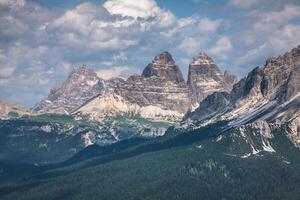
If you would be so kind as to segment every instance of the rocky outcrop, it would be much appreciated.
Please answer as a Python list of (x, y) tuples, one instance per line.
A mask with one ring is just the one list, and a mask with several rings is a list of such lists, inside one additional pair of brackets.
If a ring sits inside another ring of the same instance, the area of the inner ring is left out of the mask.
[(114, 84), (113, 92), (97, 97), (90, 103), (78, 110), (83, 113), (88, 113), (101, 118), (108, 113), (112, 114), (121, 113), (127, 113), (131, 112), (139, 114), (143, 117), (153, 119), (179, 120), (187, 112), (191, 105), (189, 88), (187, 86), (182, 76), (182, 74), (172, 57), (168, 52), (163, 52), (155, 57), (153, 61), (146, 67), (141, 75), (135, 75), (131, 76), (125, 81), (117, 82), (121, 84)]
[[(146, 66), (141, 75), (132, 75), (126, 80), (119, 78), (113, 78), (109, 80), (103, 80), (90, 68), (86, 66), (81, 67), (72, 71), (67, 80), (61, 85), (51, 90), (49, 95), (32, 109), (40, 113), (62, 113), (69, 114), (88, 111), (87, 115), (96, 110), (92, 115), (102, 115), (101, 119), (108, 113), (119, 113), (116, 107), (113, 111), (105, 109), (113, 107), (110, 105), (116, 105), (116, 100), (123, 106), (120, 112), (121, 114), (125, 110), (129, 112), (135, 107), (134, 112), (142, 112), (146, 117), (157, 115), (154, 119), (163, 118), (174, 119), (178, 120), (184, 116), (187, 111), (195, 109), (205, 97), (217, 91), (229, 91), (236, 81), (236, 77), (227, 71), (223, 73), (209, 56), (201, 52), (198, 57), (194, 59), (190, 66), (188, 80), (186, 83), (179, 68), (172, 57), (169, 52), (163, 52), (154, 57), (152, 62)], [(108, 102), (107, 99), (113, 99), (113, 102)], [(164, 116), (169, 114), (173, 116)]]
[(231, 91), (232, 87), (236, 82), (237, 78), (228, 71), (226, 71), (223, 73), (210, 57), (204, 53), (200, 53), (197, 57), (193, 59), (192, 63), (189, 65), (188, 80), (187, 82), (191, 91), (194, 104), (195, 103), (199, 103), (205, 98), (209, 95), (217, 91), (222, 92), (224, 91), (229, 92)]
[[(206, 98), (203, 102), (211, 102), (206, 105), (201, 106), (194, 112), (189, 114), (189, 118), (194, 120), (195, 123), (204, 125), (210, 123), (220, 120), (225, 120), (230, 121), (229, 126), (236, 127), (259, 120), (263, 120), (269, 123), (278, 123), (282, 124), (288, 122), (300, 116), (300, 86), (300, 46), (282, 56), (274, 57), (267, 60), (266, 64), (262, 67), (258, 67), (252, 70), (248, 75), (233, 86), (233, 89), (225, 101), (223, 93), (212, 94)], [(226, 107), (226, 111), (218, 108), (219, 106)], [(216, 99), (213, 101), (210, 99)], [(222, 104), (221, 102), (227, 102)]]
[(225, 112), (229, 109), (228, 107), (230, 103), (230, 97), (229, 93), (225, 92), (214, 92), (214, 93), (210, 95), (202, 101), (199, 107), (193, 112), (189, 112), (184, 118), (184, 120), (187, 119), (195, 120), (200, 121), (203, 119), (210, 117), (208, 116), (212, 116), (212, 117), (217, 113)]
[(132, 76), (127, 79), (127, 84), (122, 87), (117, 89), (116, 93), (124, 98), (131, 103), (137, 104), (143, 107), (152, 105), (159, 107), (164, 110), (168, 110), (177, 111), (182, 114), (185, 114), (190, 107), (190, 101), (189, 90), (183, 78), (180, 70), (173, 60), (171, 55), (167, 52), (163, 52), (155, 57), (153, 61), (145, 68), (141, 76), (137, 75)]
[(65, 82), (61, 85), (50, 90), (50, 94), (37, 105), (32, 109), (39, 113), (43, 113), (47, 112), (52, 113), (63, 113), (67, 114), (71, 113), (77, 109), (81, 106), (87, 101), (97, 96), (101, 95), (104, 91), (104, 81), (98, 77), (96, 73), (89, 67), (85, 65), (73, 70)]
[(146, 78), (155, 77), (159, 77), (165, 80), (165, 81), (169, 81), (177, 83), (183, 83), (184, 81), (182, 74), (179, 68), (175, 63), (175, 62), (172, 57), (168, 52), (163, 52), (155, 57), (153, 61), (143, 70), (142, 76)]

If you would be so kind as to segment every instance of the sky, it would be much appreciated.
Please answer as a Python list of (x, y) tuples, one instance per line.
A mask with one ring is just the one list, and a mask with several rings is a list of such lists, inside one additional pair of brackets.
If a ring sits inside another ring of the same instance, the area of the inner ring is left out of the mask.
[(31, 107), (38, 102), (49, 93), (50, 89), (62, 83), (73, 69), (85, 64), (89, 65), (102, 77), (106, 79), (115, 76), (127, 77), (132, 74), (138, 74), (153, 60), (154, 56), (163, 51), (169, 51), (182, 71), (186, 79), (189, 64), (195, 56), (201, 52), (205, 52), (212, 57), (222, 70), (229, 70), (238, 76), (243, 77), (252, 69), (257, 66), (263, 66), (267, 58), (283, 54), (296, 46), (300, 45), (300, 0), (190, 0), (93, 0), (89, 1), (77, 0), (0, 0), (0, 99), (11, 102), (18, 103)]

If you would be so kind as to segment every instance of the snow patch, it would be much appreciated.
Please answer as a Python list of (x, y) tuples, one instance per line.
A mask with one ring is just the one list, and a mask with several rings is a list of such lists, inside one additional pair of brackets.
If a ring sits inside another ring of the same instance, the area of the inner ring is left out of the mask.
[(256, 150), (253, 146), (254, 145), (251, 145), (252, 153), (252, 155), (256, 155), (256, 154), (260, 153), (260, 150)]
[(216, 142), (218, 142), (222, 140), (223, 136), (221, 135), (217, 137)]
[(92, 142), (93, 135), (94, 136), (92, 132), (90, 131), (84, 134), (83, 135), (82, 137), (84, 140), (85, 147), (95, 144)]
[(247, 153), (249, 154), (246, 154), (240, 157), (243, 158), (247, 158), (251, 156), (251, 153)]
[(46, 126), (41, 126), (40, 128), (43, 132), (50, 133), (51, 133), (52, 129), (50, 125), (44, 125)]
[(266, 140), (266, 143), (262, 137), (262, 147), (264, 151), (272, 153), (276, 152), (270, 144), (268, 140)]

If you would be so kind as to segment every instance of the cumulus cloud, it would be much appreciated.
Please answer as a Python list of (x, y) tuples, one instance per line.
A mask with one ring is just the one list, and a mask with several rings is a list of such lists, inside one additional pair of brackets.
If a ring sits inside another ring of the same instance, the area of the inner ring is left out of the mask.
[(133, 0), (129, 1), (123, 0), (108, 0), (103, 5), (110, 13), (125, 16), (135, 17), (135, 18), (139, 17), (146, 18), (154, 15), (158, 13), (160, 10), (155, 1), (151, 0)]
[(10, 77), (13, 73), (15, 71), (15, 67), (13, 66), (5, 66), (1, 68), (0, 69), (0, 77), (5, 77), (3, 78), (7, 77)]
[(227, 36), (223, 36), (219, 38), (216, 43), (213, 47), (209, 49), (209, 53), (211, 53), (213, 55), (218, 56), (224, 59), (226, 58), (226, 53), (232, 49), (232, 45), (230, 40)]
[(157, 4), (155, 0), (130, 0), (132, 1), (124, 0), (107, 0), (103, 5), (103, 7), (107, 9), (111, 14), (116, 15), (120, 15), (124, 17), (133, 17), (134, 19), (141, 18), (147, 19), (152, 18), (154, 18), (156, 22), (159, 26), (164, 27), (171, 25), (175, 20), (175, 15), (174, 17), (173, 13), (168, 10), (161, 9)]
[(197, 52), (201, 51), (202, 47), (203, 49), (204, 44), (202, 43), (206, 42), (198, 38), (192, 37), (184, 37), (180, 43), (179, 43), (178, 47), (177, 47), (179, 51), (184, 52), (189, 56), (191, 57), (197, 54)]
[(16, 8), (23, 7), (25, 5), (26, 1), (24, 0), (0, 0), (0, 6), (7, 6), (14, 9)]
[(229, 3), (230, 6), (245, 8), (248, 8), (252, 6), (261, 2), (260, 0), (230, 0)]
[(118, 67), (113, 67), (109, 69), (105, 69), (99, 70), (97, 72), (98, 77), (99, 77), (106, 80), (109, 79), (114, 78), (112, 77), (117, 77), (121, 76), (123, 72), (128, 70), (130, 68), (127, 66), (116, 66)]
[(222, 22), (223, 21), (219, 19), (217, 20), (211, 20), (207, 18), (202, 18), (204, 19), (200, 19), (198, 23), (198, 27), (200, 31), (200, 32), (215, 33), (220, 26)]
[(246, 64), (255, 66), (256, 65), (263, 64), (258, 62), (271, 56), (281, 54), (294, 47), (298, 45), (296, 41), (300, 41), (300, 37), (299, 34), (300, 28), (298, 23), (294, 23), (292, 20), (299, 19), (300, 15), (300, 6), (296, 5), (288, 4), (279, 8), (266, 12), (259, 10), (255, 10), (248, 16), (248, 20), (254, 20), (247, 28), (242, 31), (236, 39), (236, 44), (235, 44), (238, 48), (245, 49), (242, 51), (245, 55), (242, 55), (237, 59), (236, 64), (240, 66), (246, 65)]
[[(155, 0), (107, 0), (103, 5), (91, 2), (80, 3), (72, 7), (61, 9), (50, 9), (35, 3), (37, 1), (13, 0), (0, 0), (0, 97), (9, 100), (23, 99), (25, 104), (32, 105), (49, 92), (50, 88), (64, 80), (73, 68), (85, 64), (89, 65), (103, 77), (108, 78), (112, 76), (126, 75), (139, 72), (161, 51), (170, 51), (185, 75), (187, 74), (188, 64), (199, 51), (204, 51), (213, 57), (216, 62), (229, 67), (236, 73), (243, 75), (253, 67), (262, 64), (267, 57), (284, 52), (297, 45), (295, 41), (300, 41), (299, 5), (288, 3), (276, 3), (263, 6), (266, 1), (248, 0), (250, 1), (231, 0), (227, 6), (218, 9), (216, 13), (208, 15), (202, 13), (193, 13), (188, 17), (180, 18), (166, 8), (159, 7)], [(227, 16), (228, 12), (238, 12), (238, 18), (233, 14)], [(200, 5), (203, 1), (197, 1)]]

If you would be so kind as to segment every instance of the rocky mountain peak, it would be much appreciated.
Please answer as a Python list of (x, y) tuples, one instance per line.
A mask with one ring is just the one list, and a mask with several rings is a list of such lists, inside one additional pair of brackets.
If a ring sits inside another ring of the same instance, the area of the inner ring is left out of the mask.
[[(208, 118), (212, 121), (210, 115), (214, 115), (214, 120), (225, 119), (234, 121), (230, 123), (230, 126), (238, 126), (252, 121), (261, 119), (272, 123), (277, 120), (286, 122), (299, 117), (300, 93), (300, 48), (298, 47), (281, 56), (273, 57), (267, 60), (264, 66), (255, 68), (244, 78), (234, 85), (232, 90), (229, 95), (225, 95), (219, 92), (211, 95), (204, 99), (197, 110), (193, 113), (189, 115), (191, 119), (200, 119)], [(225, 108), (227, 110), (221, 109), (218, 108)]]
[(251, 97), (256, 98), (261, 97), (268, 100), (273, 100), (286, 101), (290, 98), (299, 93), (300, 89), (300, 84), (299, 80), (300, 74), (300, 48), (297, 47), (283, 55), (267, 59), (266, 64), (261, 67), (257, 67), (254, 69), (243, 79), (235, 86), (232, 92), (232, 98), (237, 99), (244, 97)]
[(77, 109), (88, 100), (104, 92), (104, 83), (90, 67), (86, 65), (80, 67), (73, 70), (68, 77), (67, 80), (60, 85), (50, 90), (50, 94), (37, 105), (34, 108), (35, 111), (42, 112), (50, 112), (69, 113)]
[(83, 65), (79, 67), (74, 69), (71, 72), (68, 78), (68, 80), (73, 79), (77, 79), (77, 81), (81, 81), (85, 82), (87, 78), (88, 79), (98, 81), (99, 78), (98, 77), (96, 73), (97, 72), (94, 72), (92, 68), (87, 65)]
[(165, 51), (166, 52), (163, 52), (157, 55), (152, 62), (153, 64), (160, 65), (168, 65), (166, 64), (174, 65), (175, 63), (175, 62), (172, 57), (172, 56), (169, 52)]
[(197, 57), (194, 57), (192, 62), (191, 65), (203, 65), (210, 64), (214, 64), (214, 63), (213, 59), (206, 54), (207, 53), (201, 52), (200, 52)]
[(235, 84), (237, 79), (234, 75), (227, 71), (223, 73), (218, 66), (214, 63), (213, 59), (203, 52), (201, 52), (193, 60), (189, 66), (188, 78), (187, 82), (191, 90), (193, 97), (194, 103), (199, 103), (205, 98), (209, 95), (215, 92), (220, 91), (227, 91), (229, 92), (232, 88), (233, 84)]
[(176, 82), (177, 83), (184, 82), (184, 80), (181, 71), (177, 65), (175, 63), (170, 53), (166, 52), (163, 52), (156, 56), (155, 57), (153, 61), (149, 64), (147, 66), (143, 71), (142, 76), (147, 78), (150, 77), (159, 77), (164, 79), (168, 81)]

